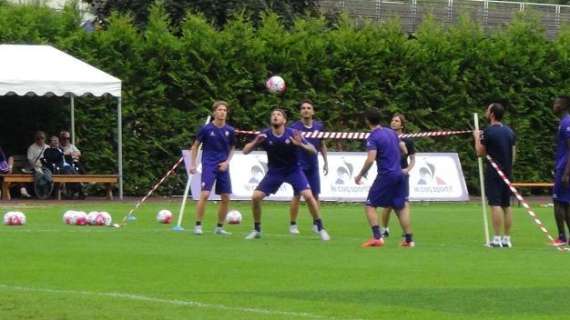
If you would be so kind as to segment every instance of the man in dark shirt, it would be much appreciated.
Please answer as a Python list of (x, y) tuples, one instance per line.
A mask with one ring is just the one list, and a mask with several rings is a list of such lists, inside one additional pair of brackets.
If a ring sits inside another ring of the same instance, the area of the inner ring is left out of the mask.
[(560, 96), (553, 102), (553, 111), (560, 119), (560, 123), (557, 134), (556, 141), (555, 166), (555, 180), (553, 193), (553, 197), (555, 218), (558, 230), (558, 237), (552, 244), (556, 246), (561, 246), (568, 243), (568, 239), (566, 235), (565, 221), (570, 231), (570, 163), (569, 159), (570, 151), (570, 115), (568, 114), (570, 106), (570, 97), (566, 96)]
[[(478, 156), (482, 157), (487, 155), (491, 156), (505, 174), (508, 179), (512, 181), (512, 168), (515, 156), (515, 148), (516, 138), (514, 132), (507, 126), (501, 123), (505, 109), (500, 103), (491, 103), (486, 110), (486, 117), (490, 123), (481, 136), (481, 131), (475, 130), (474, 133), (475, 149)], [(494, 237), (490, 244), (493, 247), (512, 247), (510, 236), (510, 231), (512, 223), (512, 211), (510, 205), (511, 192), (509, 188), (502, 180), (495, 169), (488, 162), (485, 172), (485, 187), (489, 205), (491, 207)], [(501, 238), (501, 226), (504, 220), (504, 233)]]

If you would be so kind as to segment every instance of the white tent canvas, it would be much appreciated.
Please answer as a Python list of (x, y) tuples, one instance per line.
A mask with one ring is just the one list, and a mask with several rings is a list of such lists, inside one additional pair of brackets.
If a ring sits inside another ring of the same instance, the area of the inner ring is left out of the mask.
[(16, 45), (2, 44), (0, 48), (0, 95), (14, 94), (19, 95), (33, 94), (41, 96), (51, 94), (58, 96), (67, 95), (71, 97), (71, 130), (73, 142), (75, 137), (74, 97), (88, 94), (96, 96), (110, 95), (117, 98), (118, 104), (117, 110), (118, 142), (118, 163), (119, 185), (119, 197), (123, 199), (122, 138), (121, 99), (121, 80), (106, 73), (62, 51), (47, 45)]

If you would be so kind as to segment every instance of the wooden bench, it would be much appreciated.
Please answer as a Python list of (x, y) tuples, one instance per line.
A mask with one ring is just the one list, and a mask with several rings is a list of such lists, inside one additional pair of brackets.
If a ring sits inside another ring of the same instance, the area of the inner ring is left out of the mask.
[(554, 185), (554, 183), (546, 182), (515, 182), (511, 184), (516, 188), (552, 188)]
[[(118, 183), (118, 175), (105, 175), (85, 174), (83, 175), (52, 175), (54, 183), (98, 183), (107, 185), (106, 186), (107, 199), (112, 200), (113, 198), (112, 187)], [(10, 194), (9, 190), (12, 183), (33, 183), (33, 174), (17, 174), (8, 174), (0, 175), (2, 182), (2, 200), (10, 200)], [(61, 188), (58, 188), (57, 199), (61, 201)]]

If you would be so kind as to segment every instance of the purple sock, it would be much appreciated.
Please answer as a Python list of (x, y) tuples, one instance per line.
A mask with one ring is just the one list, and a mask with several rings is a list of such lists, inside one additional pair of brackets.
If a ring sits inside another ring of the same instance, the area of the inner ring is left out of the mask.
[(381, 239), (380, 227), (377, 225), (371, 227), (374, 239), (379, 240), (377, 239)]

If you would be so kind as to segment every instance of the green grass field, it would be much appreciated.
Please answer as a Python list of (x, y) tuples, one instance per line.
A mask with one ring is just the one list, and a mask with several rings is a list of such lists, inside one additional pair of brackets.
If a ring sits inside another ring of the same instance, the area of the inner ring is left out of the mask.
[[(62, 214), (67, 209), (109, 211), (117, 222), (132, 207), (132, 203), (105, 202), (47, 203), (32, 202), (20, 210), (27, 214), (28, 224), (22, 227), (0, 226), (0, 319), (302, 319), (570, 319), (569, 290), (570, 253), (560, 253), (550, 246), (522, 208), (515, 208), (512, 249), (484, 248), (480, 207), (474, 204), (414, 204), (412, 212), (417, 248), (409, 249), (398, 248), (399, 228), (394, 218), (391, 227), (393, 234), (384, 248), (362, 249), (359, 245), (370, 236), (361, 205), (323, 205), (324, 222), (333, 239), (327, 243), (320, 241), (310, 230), (310, 220), (306, 208), (302, 208), (300, 223), (302, 234), (296, 237), (288, 234), (288, 214), (286, 204), (264, 203), (264, 239), (248, 241), (243, 238), (251, 228), (250, 203), (242, 202), (231, 205), (244, 213), (244, 224), (226, 227), (234, 234), (226, 239), (212, 234), (216, 206), (209, 204), (205, 226), (206, 234), (199, 237), (191, 234), (193, 203), (188, 207), (185, 233), (170, 232), (171, 225), (160, 225), (153, 220), (158, 209), (167, 208), (177, 213), (178, 201), (145, 203), (137, 212), (138, 220), (121, 229), (71, 226), (62, 223)], [(551, 208), (535, 208), (551, 230), (555, 232)], [(13, 203), (2, 203), (1, 212), (6, 212)]]

